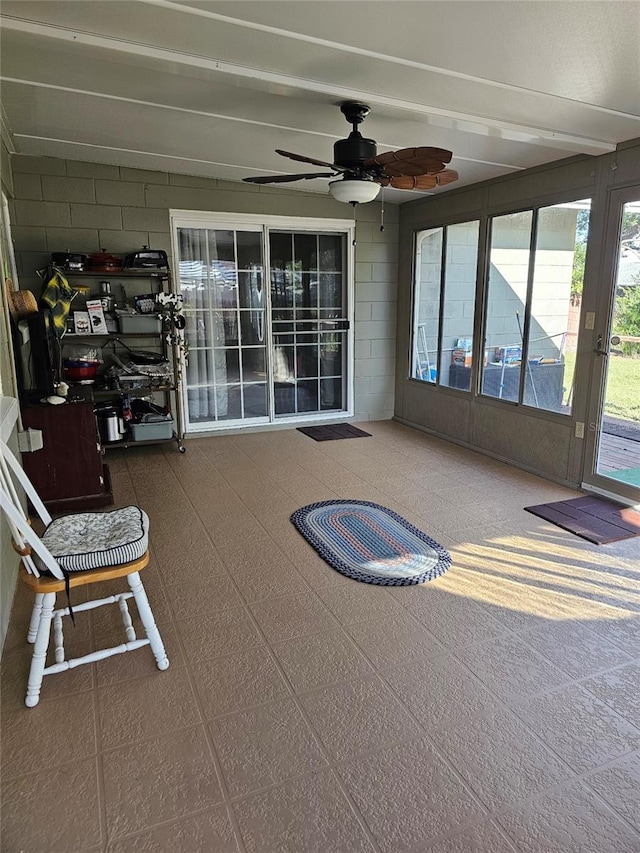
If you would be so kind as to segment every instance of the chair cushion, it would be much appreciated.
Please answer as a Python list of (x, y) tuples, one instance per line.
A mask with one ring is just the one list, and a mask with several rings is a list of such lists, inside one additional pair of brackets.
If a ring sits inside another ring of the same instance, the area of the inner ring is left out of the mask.
[[(85, 571), (96, 568), (121, 565), (138, 559), (146, 553), (148, 546), (149, 518), (137, 505), (106, 512), (91, 512), (70, 514), (53, 520), (40, 538), (62, 569), (71, 572)], [(41, 565), (37, 566), (41, 569), (46, 569)]]

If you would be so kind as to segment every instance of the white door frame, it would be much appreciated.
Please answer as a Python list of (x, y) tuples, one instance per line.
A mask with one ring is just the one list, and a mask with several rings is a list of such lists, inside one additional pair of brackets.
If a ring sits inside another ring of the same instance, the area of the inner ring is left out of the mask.
[[(349, 326), (345, 339), (347, 350), (345, 361), (346, 410), (338, 412), (320, 412), (270, 418), (255, 418), (248, 420), (228, 420), (204, 425), (190, 424), (186, 382), (183, 378), (181, 393), (183, 398), (185, 434), (193, 436), (233, 429), (277, 428), (320, 422), (341, 421), (354, 415), (354, 327), (355, 305), (354, 287), (355, 275), (355, 253), (354, 249), (355, 223), (351, 220), (217, 212), (190, 210), (169, 210), (170, 220), (174, 290), (180, 292), (178, 228), (199, 228), (229, 230), (261, 230), (263, 235), (263, 251), (268, 262), (269, 254), (269, 233), (271, 229), (345, 234), (346, 242), (346, 300), (345, 313)], [(269, 269), (265, 267), (265, 287), (268, 291), (265, 315), (268, 319), (267, 361), (271, 385), (272, 367)], [(273, 411), (273, 391), (272, 386), (269, 390), (270, 411)], [(186, 366), (182, 355), (182, 376), (186, 377)]]
[(599, 280), (602, 285), (599, 291), (596, 312), (594, 347), (591, 357), (591, 380), (587, 413), (588, 429), (585, 438), (585, 447), (582, 488), (633, 505), (640, 504), (639, 490), (628, 484), (596, 473), (597, 462), (602, 422), (608, 355), (597, 353), (597, 341), (602, 340), (602, 350), (608, 350), (612, 331), (612, 316), (616, 291), (619, 255), (619, 240), (623, 207), (627, 202), (640, 200), (640, 184), (636, 186), (614, 189), (609, 192), (605, 229), (603, 261)]

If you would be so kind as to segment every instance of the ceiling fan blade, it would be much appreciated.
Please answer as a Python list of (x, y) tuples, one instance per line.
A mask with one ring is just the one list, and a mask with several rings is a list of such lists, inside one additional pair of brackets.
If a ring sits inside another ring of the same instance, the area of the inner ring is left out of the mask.
[(412, 176), (408, 175), (398, 176), (390, 176), (382, 175), (374, 180), (384, 187), (391, 187), (397, 189), (409, 190), (413, 189), (420, 190), (425, 190), (434, 188), (437, 184), (436, 175), (424, 175)]
[(244, 182), (259, 184), (282, 183), (311, 179), (335, 177), (339, 173), (333, 172), (331, 173), (310, 173), (290, 175), (278, 175), (266, 176), (248, 177), (243, 179)]
[(453, 152), (443, 149), (428, 147), (419, 147), (417, 148), (408, 148), (384, 153), (365, 161), (364, 167), (377, 166), (383, 166), (383, 174), (391, 176), (434, 174), (444, 169), (444, 164), (450, 162)]
[(308, 163), (331, 168), (339, 172), (345, 171), (343, 168), (332, 163), (293, 153), (278, 149), (274, 150), (280, 155), (296, 161)]
[(425, 190), (432, 189), (437, 186), (445, 185), (458, 179), (458, 173), (453, 170), (446, 169), (436, 174), (410, 175), (388, 176), (384, 174), (373, 180), (385, 187), (388, 186), (396, 189), (417, 190)]
[(435, 175), (438, 185), (442, 186), (458, 180), (459, 176), (458, 172), (454, 170), (450, 169), (444, 169), (444, 170)]
[(451, 151), (444, 149), (426, 146), (414, 147), (385, 152), (365, 161), (364, 165), (367, 166), (372, 164), (385, 165), (392, 162), (396, 162), (406, 160), (419, 160), (423, 158), (430, 158), (445, 163), (449, 163), (453, 155)]

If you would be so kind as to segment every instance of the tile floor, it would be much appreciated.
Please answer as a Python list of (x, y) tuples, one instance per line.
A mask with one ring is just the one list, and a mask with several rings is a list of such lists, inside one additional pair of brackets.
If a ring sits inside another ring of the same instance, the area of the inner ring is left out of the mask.
[[(368, 423), (372, 438), (317, 443), (293, 430), (192, 440), (184, 457), (171, 446), (155, 446), (109, 456), (118, 505), (139, 502), (151, 516), (153, 561), (143, 576), (172, 663), (168, 672), (158, 672), (147, 648), (45, 679), (41, 704), (31, 711), (23, 707), (29, 652), (24, 642), (30, 599), (19, 588), (3, 658), (2, 850), (29, 853), (365, 853), (629, 853), (640, 849), (640, 539), (596, 547), (523, 511), (523, 506), (572, 496), (568, 490), (394, 423)], [(360, 584), (337, 574), (318, 557), (288, 521), (292, 511), (309, 502), (345, 496), (379, 502), (397, 511), (451, 550), (454, 567), (440, 579), (422, 586), (391, 589)], [(119, 615), (79, 615), (77, 629), (66, 631), (72, 653), (111, 638)]]

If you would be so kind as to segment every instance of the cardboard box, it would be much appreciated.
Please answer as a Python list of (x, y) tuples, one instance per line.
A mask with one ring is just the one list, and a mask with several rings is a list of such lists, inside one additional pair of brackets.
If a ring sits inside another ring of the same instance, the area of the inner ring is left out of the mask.
[(75, 334), (79, 334), (86, 335), (91, 334), (91, 325), (88, 311), (73, 311), (74, 330)]
[(457, 349), (452, 350), (452, 355), (451, 359), (453, 364), (457, 364), (462, 365), (469, 368), (472, 364), (472, 353), (464, 349), (460, 348), (455, 348)]
[(100, 300), (90, 300), (86, 302), (87, 311), (89, 316), (91, 332), (97, 334), (108, 334), (108, 331), (102, 304)]
[(519, 346), (511, 346), (509, 347), (504, 347), (496, 348), (495, 352), (496, 356), (496, 361), (500, 363), (511, 364), (516, 364), (521, 362), (522, 356), (522, 348)]

